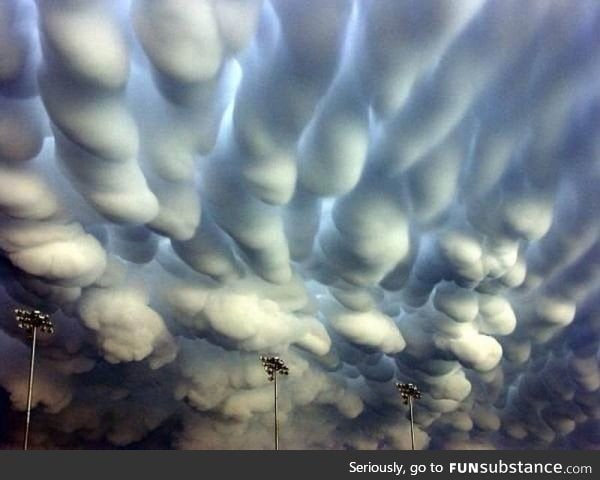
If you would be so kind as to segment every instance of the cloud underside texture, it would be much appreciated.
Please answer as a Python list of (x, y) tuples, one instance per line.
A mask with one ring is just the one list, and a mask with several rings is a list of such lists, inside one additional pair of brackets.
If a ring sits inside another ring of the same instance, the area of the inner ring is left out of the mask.
[(360, 0), (136, 0), (132, 1), (0, 0), (0, 398), (8, 427), (0, 438), (3, 448), (17, 447), (22, 437), (19, 413), (26, 409), (29, 345), (12, 318), (13, 307), (40, 308), (50, 313), (57, 330), (52, 337), (40, 334), (31, 443), (38, 448), (95, 448), (272, 449), (272, 388), (259, 361), (259, 354), (280, 355), (291, 372), (278, 383), (281, 448), (410, 449), (409, 421), (395, 382), (415, 382), (424, 394), (415, 404), (416, 448), (600, 448), (600, 188), (600, 5), (594, 0)]

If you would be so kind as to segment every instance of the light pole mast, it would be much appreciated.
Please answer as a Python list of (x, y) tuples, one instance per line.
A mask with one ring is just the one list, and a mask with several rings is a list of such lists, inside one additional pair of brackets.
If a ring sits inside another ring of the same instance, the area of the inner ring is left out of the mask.
[(278, 395), (277, 388), (277, 375), (275, 374), (273, 378), (274, 386), (274, 440), (275, 450), (278, 450), (278, 422), (277, 413), (278, 409), (277, 404), (277, 399)]
[(54, 327), (48, 315), (43, 313), (38, 310), (31, 311), (20, 309), (15, 309), (15, 314), (18, 326), (26, 331), (32, 338), (32, 347), (31, 351), (27, 401), (26, 421), (23, 448), (24, 450), (28, 450), (28, 441), (30, 425), (30, 419), (32, 399), (35, 359), (35, 354), (38, 329), (45, 333), (51, 334), (54, 333)]
[(274, 440), (275, 450), (278, 450), (278, 426), (277, 409), (278, 411), (277, 403), (278, 399), (277, 380), (277, 374), (285, 375), (289, 375), (289, 370), (283, 360), (276, 356), (275, 357), (259, 356), (269, 380), (270, 381), (274, 382)]
[(400, 392), (405, 404), (409, 404), (410, 418), (411, 436), (411, 440), (412, 450), (415, 450), (414, 428), (413, 405), (413, 400), (421, 398), (421, 392), (415, 384), (409, 383), (396, 383), (396, 386)]

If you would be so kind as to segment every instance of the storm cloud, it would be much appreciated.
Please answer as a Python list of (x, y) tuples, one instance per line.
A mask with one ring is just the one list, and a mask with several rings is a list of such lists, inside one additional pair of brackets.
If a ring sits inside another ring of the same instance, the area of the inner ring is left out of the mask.
[(18, 448), (26, 399), (29, 346), (11, 315), (15, 307), (39, 308), (51, 314), (57, 333), (39, 338), (31, 445), (37, 448), (93, 448), (267, 449), (272, 447), (272, 390), (258, 357), (266, 353), (284, 357), (291, 374), (280, 382), (281, 448), (410, 449), (409, 421), (395, 382), (416, 382), (424, 394), (415, 406), (416, 448), (600, 448), (600, 89), (600, 6), (596, 0), (0, 0), (0, 395), (7, 399), (0, 415), (11, 418), (0, 438), (2, 448)]

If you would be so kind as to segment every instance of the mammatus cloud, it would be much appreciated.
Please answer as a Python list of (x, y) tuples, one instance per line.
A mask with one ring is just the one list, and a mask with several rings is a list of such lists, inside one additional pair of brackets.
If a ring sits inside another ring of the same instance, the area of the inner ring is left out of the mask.
[[(410, 449), (409, 422), (395, 382), (416, 382), (424, 394), (415, 407), (417, 448), (600, 448), (600, 218), (600, 141), (600, 49), (600, 7), (595, 0), (459, 0), (177, 0), (88, 1), (58, 0), (0, 0), (0, 377), (1, 415), (16, 418), (26, 405), (28, 346), (10, 314), (17, 305), (38, 308), (52, 314), (57, 334), (40, 339), (31, 443), (37, 447), (272, 448), (272, 389), (258, 359), (262, 353), (281, 355), (291, 369), (280, 388), (281, 446), (287, 448)], [(22, 432), (16, 422), (0, 436), (0, 446), (18, 446)]]

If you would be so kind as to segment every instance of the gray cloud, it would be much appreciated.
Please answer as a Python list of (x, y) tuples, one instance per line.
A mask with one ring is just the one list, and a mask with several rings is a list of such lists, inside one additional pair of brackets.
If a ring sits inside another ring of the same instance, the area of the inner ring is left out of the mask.
[[(57, 334), (40, 338), (32, 443), (43, 448), (117, 447), (134, 448), (272, 448), (272, 391), (258, 358), (264, 352), (284, 357), (291, 371), (280, 383), (281, 444), (285, 448), (410, 449), (408, 414), (394, 383), (417, 382), (424, 395), (415, 405), (417, 448), (600, 448), (600, 336), (599, 139), (600, 99), (595, 87), (599, 72), (600, 8), (595, 0), (463, 0), (454, 2), (435, 0), (204, 0), (198, 1), (0, 0), (0, 308), (0, 392), (9, 403), (3, 416), (25, 409), (29, 347), (9, 314), (18, 305), (47, 310), (54, 320)], [(0, 446), (17, 446), (22, 430), (10, 429)]]

